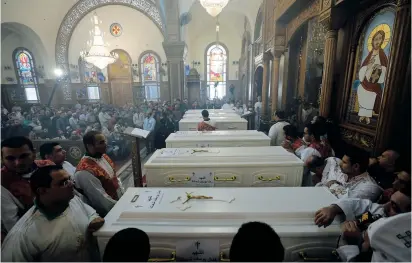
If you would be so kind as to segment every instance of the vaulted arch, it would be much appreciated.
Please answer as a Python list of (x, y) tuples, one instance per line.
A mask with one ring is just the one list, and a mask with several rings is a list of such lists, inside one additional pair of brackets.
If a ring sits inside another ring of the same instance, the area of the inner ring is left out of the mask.
[[(164, 36), (164, 25), (157, 5), (151, 0), (96, 0), (92, 1), (88, 0), (78, 0), (74, 6), (69, 11), (64, 18), (61, 24), (57, 35), (55, 51), (56, 65), (65, 72), (69, 72), (69, 60), (68, 56), (70, 39), (78, 23), (89, 13), (98, 8), (109, 5), (121, 5), (129, 7), (139, 11), (144, 14), (153, 21), (162, 33)], [(65, 79), (63, 82), (63, 87), (64, 97), (67, 101), (71, 99), (71, 92), (69, 87), (70, 79)]]

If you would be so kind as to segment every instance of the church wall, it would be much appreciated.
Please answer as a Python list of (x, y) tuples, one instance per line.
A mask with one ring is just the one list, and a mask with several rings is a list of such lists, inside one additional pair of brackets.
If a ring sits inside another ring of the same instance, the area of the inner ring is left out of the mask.
[[(104, 41), (110, 45), (108, 48), (109, 50), (122, 49), (126, 51), (130, 56), (132, 60), (132, 64), (140, 64), (139, 58), (142, 53), (148, 50), (156, 52), (160, 57), (161, 63), (166, 63), (166, 56), (162, 44), (164, 40), (163, 35), (154, 23), (142, 13), (131, 8), (123, 6), (117, 6), (115, 5), (102, 7), (95, 10), (99, 18), (102, 22), (99, 29), (105, 34)], [(71, 38), (69, 49), (69, 63), (77, 66), (80, 51), (86, 49), (86, 42), (91, 39), (89, 32), (93, 27), (91, 20), (93, 13), (90, 13), (82, 19), (75, 29)], [(122, 34), (115, 38), (110, 32), (110, 26), (114, 23), (119, 23), (122, 29)], [(107, 70), (103, 71), (107, 79)]]
[[(23, 35), (12, 33), (6, 37), (2, 40), (1, 55), (1, 65), (2, 63), (1, 72), (1, 84), (17, 84), (18, 82), (17, 77), (16, 79), (15, 62), (13, 56), (14, 50), (19, 47), (25, 48), (29, 50), (34, 58), (36, 67), (45, 66), (45, 62), (47, 62), (47, 57), (36, 44), (33, 40)], [(44, 76), (41, 74), (39, 74), (38, 79), (39, 83), (44, 83)]]
[[(216, 41), (216, 19), (213, 18), (204, 11), (201, 6), (196, 5), (192, 9), (192, 16), (197, 18), (188, 25), (187, 35), (188, 55), (187, 62), (192, 67), (192, 61), (201, 62), (200, 66), (196, 66), (201, 80), (206, 80), (205, 75), (205, 68), (207, 63), (205, 60), (206, 47), (210, 44)], [(244, 24), (244, 16), (239, 14), (228, 13), (224, 10), (219, 18), (220, 29), (219, 36), (219, 41), (227, 47), (229, 55), (228, 60), (229, 71), (228, 80), (238, 80), (241, 76), (237, 75), (239, 65), (233, 65), (233, 61), (239, 61), (241, 54), (241, 46), (244, 29), (242, 25)]]
[(55, 67), (55, 46), (57, 33), (61, 24), (62, 20), (71, 7), (74, 5), (75, 1), (40, 0), (33, 1), (21, 0), (2, 0), (1, 19), (1, 23), (12, 22), (16, 22), (28, 26), (39, 36), (45, 47), (46, 54), (44, 54), (45, 64), (45, 72), (46, 78), (53, 78), (53, 71)]

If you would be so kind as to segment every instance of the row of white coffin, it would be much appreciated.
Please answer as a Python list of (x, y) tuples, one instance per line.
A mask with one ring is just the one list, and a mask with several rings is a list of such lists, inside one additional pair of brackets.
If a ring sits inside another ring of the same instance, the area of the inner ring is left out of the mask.
[[(141, 229), (149, 235), (152, 249), (150, 258), (156, 258), (160, 261), (188, 260), (178, 251), (182, 251), (181, 243), (210, 243), (217, 244), (213, 250), (208, 252), (221, 261), (227, 261), (230, 244), (239, 227), (244, 223), (252, 221), (259, 221), (264, 222), (272, 226), (280, 237), (286, 252), (284, 261), (300, 261), (304, 258), (331, 261), (333, 257), (332, 253), (336, 246), (336, 242), (340, 232), (338, 219), (334, 221), (332, 225), (326, 228), (318, 228), (313, 221), (315, 212), (320, 208), (334, 203), (336, 199), (331, 193), (322, 188), (309, 187), (305, 188), (284, 188), (279, 188), (134, 188), (130, 188), (117, 203), (105, 218), (106, 223), (95, 235), (98, 240), (99, 249), (102, 254), (111, 236), (123, 229), (133, 227)], [(212, 200), (191, 200), (185, 204), (186, 192), (212, 197)], [(261, 251), (261, 253), (273, 253), (273, 251)]]

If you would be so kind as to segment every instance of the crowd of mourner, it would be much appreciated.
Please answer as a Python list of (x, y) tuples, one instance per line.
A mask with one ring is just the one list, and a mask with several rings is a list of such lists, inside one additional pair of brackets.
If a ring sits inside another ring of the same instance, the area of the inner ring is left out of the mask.
[[(1, 190), (2, 261), (70, 261), (141, 262), (149, 260), (150, 242), (148, 235), (140, 229), (130, 228), (118, 232), (110, 240), (101, 258), (89, 234), (98, 230), (105, 223), (103, 218), (110, 211), (125, 191), (113, 161), (119, 156), (129, 156), (127, 139), (122, 133), (128, 127), (136, 127), (152, 132), (146, 143), (148, 152), (165, 147), (165, 140), (172, 133), (178, 130), (178, 122), (188, 109), (206, 109), (202, 113), (203, 119), (198, 125), (206, 130), (217, 130), (208, 114), (207, 109), (232, 109), (241, 116), (250, 112), (260, 113), (262, 105), (260, 98), (254, 103), (229, 100), (208, 100), (203, 103), (176, 100), (172, 102), (146, 102), (139, 105), (128, 104), (121, 107), (99, 103), (57, 107), (38, 105), (25, 107), (15, 106), (10, 109), (2, 108), (2, 153)], [(388, 149), (379, 156), (374, 157), (342, 142), (335, 132), (336, 128), (329, 120), (317, 115), (315, 109), (306, 105), (301, 110), (299, 123), (294, 122), (281, 110), (274, 112), (274, 123), (268, 131), (272, 146), (281, 146), (304, 161), (303, 187), (324, 187), (337, 197), (336, 203), (318, 210), (313, 220), (318, 227), (328, 227), (337, 215), (344, 215), (345, 220), (342, 225), (342, 233), (337, 250), (340, 261), (410, 261), (410, 235), (411, 181), (409, 168), (399, 167), (400, 154), (394, 149)], [(250, 222), (242, 225), (232, 241), (229, 258), (233, 262), (274, 262), (283, 261), (285, 250), (279, 237), (273, 228), (261, 222)], [(66, 161), (66, 153), (60, 144), (61, 140), (81, 140), (85, 148), (85, 154), (77, 165)], [(382, 218), (370, 225), (377, 228), (361, 227), (358, 218), (367, 212)], [(409, 247), (402, 247), (405, 243), (391, 237), (396, 233), (409, 234)], [(40, 149), (34, 149), (32, 140), (45, 140)], [(36, 150), (40, 152), (41, 160), (36, 160)]]

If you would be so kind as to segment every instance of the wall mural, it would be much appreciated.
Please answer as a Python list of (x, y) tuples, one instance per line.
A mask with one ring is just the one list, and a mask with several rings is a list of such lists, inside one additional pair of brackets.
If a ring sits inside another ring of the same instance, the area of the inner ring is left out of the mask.
[(347, 120), (353, 123), (365, 125), (371, 128), (376, 128), (378, 118), (380, 113), (381, 103), (385, 89), (385, 82), (386, 74), (389, 64), (393, 28), (395, 17), (395, 11), (391, 8), (386, 8), (374, 15), (368, 22), (363, 30), (359, 40), (354, 75), (350, 97), (347, 116)]

